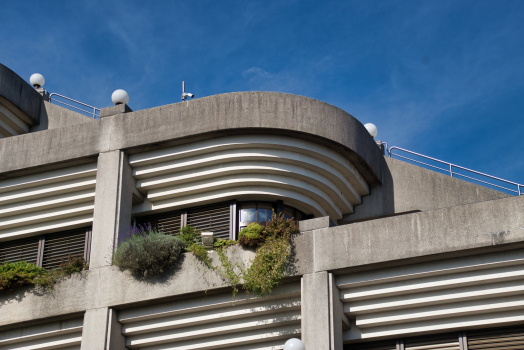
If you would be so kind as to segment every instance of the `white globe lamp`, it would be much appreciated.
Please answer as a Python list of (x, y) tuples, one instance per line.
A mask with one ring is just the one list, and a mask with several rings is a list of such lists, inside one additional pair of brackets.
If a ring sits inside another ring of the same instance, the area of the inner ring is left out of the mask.
[(31, 75), (30, 80), (31, 85), (36, 88), (42, 88), (45, 83), (45, 79), (42, 74), (36, 73)]
[(288, 340), (287, 340), (284, 346), (283, 350), (305, 350), (305, 346), (301, 340), (296, 338), (292, 338)]
[(115, 105), (124, 104), (128, 104), (129, 100), (129, 96), (127, 92), (126, 91), (121, 89), (118, 89), (113, 92), (111, 97), (112, 101)]
[(377, 136), (377, 132), (378, 132), (377, 128), (374, 124), (370, 123), (368, 123), (364, 125), (364, 126), (372, 137), (375, 138)]

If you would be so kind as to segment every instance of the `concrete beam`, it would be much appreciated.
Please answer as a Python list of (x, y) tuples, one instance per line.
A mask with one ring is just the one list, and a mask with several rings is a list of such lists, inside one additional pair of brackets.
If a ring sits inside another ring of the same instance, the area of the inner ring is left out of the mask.
[(95, 203), (90, 264), (91, 269), (102, 266), (110, 265), (114, 248), (117, 244), (118, 236), (128, 230), (131, 222), (131, 214), (133, 194), (135, 187), (135, 181), (132, 176), (132, 172), (127, 160), (127, 156), (120, 150), (105, 153), (101, 153), (98, 160), (97, 169)]

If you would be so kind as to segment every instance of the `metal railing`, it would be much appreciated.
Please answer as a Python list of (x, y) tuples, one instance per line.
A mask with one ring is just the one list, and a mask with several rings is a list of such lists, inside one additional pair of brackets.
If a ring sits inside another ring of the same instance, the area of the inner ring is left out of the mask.
[[(100, 118), (100, 109), (86, 104), (67, 97), (56, 93), (51, 93), (49, 96), (50, 102), (54, 101), (61, 104), (82, 112), (90, 116), (94, 119)], [(75, 103), (82, 106), (90, 108), (87, 111), (86, 109), (82, 107), (78, 107), (65, 102), (55, 98), (53, 100), (52, 96), (57, 96), (61, 98)]]
[[(517, 195), (524, 195), (524, 185), (520, 184), (483, 173), (434, 158), (410, 151), (399, 147), (394, 146), (385, 150), (387, 150), (389, 157), (394, 156), (400, 158), (432, 168), (446, 172), (452, 177), (461, 177), (487, 185), (501, 189)], [(458, 169), (478, 175), (507, 184), (518, 187), (514, 189), (498, 185), (494, 183), (486, 181), (454, 171), (454, 169)], [(413, 159), (402, 155), (392, 153), (393, 150), (397, 150), (439, 163), (447, 166), (444, 168)]]

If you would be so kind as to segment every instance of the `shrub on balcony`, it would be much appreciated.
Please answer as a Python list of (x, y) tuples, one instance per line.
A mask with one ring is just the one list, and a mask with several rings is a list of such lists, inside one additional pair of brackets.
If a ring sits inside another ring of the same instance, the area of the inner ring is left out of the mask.
[(16, 288), (26, 285), (33, 285), (37, 287), (42, 287), (48, 290), (52, 288), (56, 283), (62, 279), (66, 278), (75, 273), (88, 269), (88, 266), (82, 257), (69, 256), (67, 260), (60, 264), (59, 268), (48, 270), (25, 261), (13, 262), (8, 262), (0, 266), (0, 292), (9, 292)]
[(258, 247), (265, 242), (266, 236), (264, 231), (264, 227), (256, 223), (251, 223), (246, 227), (241, 230), (239, 234), (239, 243), (243, 246), (254, 247)]
[(128, 270), (134, 274), (147, 277), (160, 274), (175, 264), (184, 248), (184, 243), (180, 238), (167, 235), (149, 225), (147, 226), (139, 226), (135, 228), (131, 228), (128, 233), (122, 236), (113, 257), (113, 264), (119, 267), (123, 270)]

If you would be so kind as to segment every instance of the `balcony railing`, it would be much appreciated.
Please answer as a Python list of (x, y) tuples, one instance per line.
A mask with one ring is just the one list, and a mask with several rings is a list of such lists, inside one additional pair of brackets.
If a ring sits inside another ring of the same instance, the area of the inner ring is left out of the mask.
[(89, 116), (95, 119), (100, 119), (100, 109), (86, 104), (67, 97), (56, 93), (51, 93), (49, 96), (50, 101), (66, 106)]
[[(406, 160), (429, 168), (438, 170), (448, 174), (452, 177), (462, 178), (470, 181), (475, 182), (504, 191), (511, 194), (518, 195), (524, 195), (524, 185), (503, 179), (480, 172), (454, 164), (407, 150), (399, 147), (393, 146), (388, 149), (387, 147), (387, 143), (383, 142), (383, 144), (386, 144), (386, 149), (389, 157), (394, 157)], [(412, 156), (418, 157), (418, 160), (413, 158)], [(433, 164), (428, 163), (427, 161), (433, 162)]]

